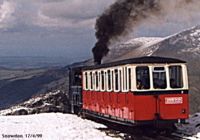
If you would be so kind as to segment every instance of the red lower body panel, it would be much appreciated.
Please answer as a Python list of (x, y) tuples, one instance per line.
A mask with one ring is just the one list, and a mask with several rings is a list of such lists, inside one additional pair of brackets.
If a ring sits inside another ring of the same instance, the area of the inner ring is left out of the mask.
[(169, 120), (184, 119), (188, 118), (189, 110), (188, 94), (170, 94), (152, 95), (139, 95), (139, 92), (137, 95), (133, 93), (122, 93), (106, 92), (84, 91), (83, 92), (83, 109), (96, 112), (99, 113), (109, 115), (120, 118), (129, 120), (138, 121), (147, 121), (159, 119), (164, 120)]

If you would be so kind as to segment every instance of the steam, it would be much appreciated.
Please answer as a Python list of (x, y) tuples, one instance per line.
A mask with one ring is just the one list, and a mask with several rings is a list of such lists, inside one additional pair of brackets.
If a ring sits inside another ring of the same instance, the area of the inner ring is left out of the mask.
[(96, 21), (96, 34), (97, 42), (92, 50), (94, 58), (94, 62), (97, 64), (100, 64), (103, 57), (107, 55), (109, 51), (108, 47), (111, 43), (111, 41), (116, 40), (120, 37), (126, 35), (130, 32), (134, 32), (141, 24), (147, 24), (150, 20), (149, 27), (153, 23), (155, 27), (157, 23), (158, 24), (162, 24), (162, 22), (166, 22), (166, 19), (175, 20), (173, 21), (183, 22), (188, 20), (191, 21), (191, 15), (197, 14), (200, 10), (200, 4), (199, 0), (117, 0), (114, 4), (109, 7)]

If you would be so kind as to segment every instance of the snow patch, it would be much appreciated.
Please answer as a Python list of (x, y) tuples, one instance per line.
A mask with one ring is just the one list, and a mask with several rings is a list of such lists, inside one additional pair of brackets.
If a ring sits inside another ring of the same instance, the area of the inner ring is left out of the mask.
[(193, 37), (199, 37), (200, 35), (200, 29), (195, 30), (193, 33), (189, 34)]
[(141, 43), (142, 45), (149, 46), (156, 43), (161, 41), (162, 39), (163, 41), (163, 38), (157, 37), (141, 37), (139, 38), (135, 38), (128, 41), (124, 43), (124, 45), (129, 44)]
[(24, 109), (24, 110), (28, 110), (30, 109), (25, 107), (19, 106), (15, 106), (9, 109), (3, 110), (0, 111), (0, 116), (4, 116), (12, 112), (13, 112)]
[[(2, 136), (2, 134), (13, 135), (17, 134), (22, 135), (23, 135), (24, 140), (25, 138), (26, 140), (25, 134), (42, 134), (42, 139), (47, 140), (100, 140), (119, 140), (119, 138), (116, 138), (108, 136), (103, 132), (97, 129), (100, 128), (107, 128), (104, 125), (93, 122), (89, 120), (85, 120), (80, 118), (75, 115), (67, 114), (55, 113), (52, 113), (48, 114), (40, 114), (36, 115), (20, 116), (0, 116), (0, 140)], [(26, 139), (31, 139), (32, 138), (28, 138)]]
[[(37, 98), (32, 98), (29, 100), (23, 103), (26, 104), (32, 104), (37, 102), (41, 100), (41, 97), (35, 97)], [(59, 93), (61, 91), (59, 90), (58, 90), (54, 92), (50, 92), (43, 97), (43, 98), (47, 98), (51, 95), (55, 95)]]
[(183, 49), (180, 51), (185, 52), (190, 52), (196, 54), (194, 53), (200, 54), (200, 47), (195, 47), (197, 48), (192, 47), (192, 48)]

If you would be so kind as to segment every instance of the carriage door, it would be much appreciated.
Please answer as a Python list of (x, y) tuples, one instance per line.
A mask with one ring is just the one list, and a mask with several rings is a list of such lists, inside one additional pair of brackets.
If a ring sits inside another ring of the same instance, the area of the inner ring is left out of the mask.
[(165, 71), (161, 71), (159, 75), (161, 80), (160, 82), (164, 85), (159, 85), (160, 90), (161, 89), (165, 89), (166, 87), (166, 80), (165, 75), (169, 75), (169, 85), (172, 90), (173, 88), (173, 92), (168, 90), (166, 94), (159, 95), (159, 99), (158, 97), (159, 103), (159, 108), (160, 118), (163, 119), (174, 119), (187, 118), (188, 116), (188, 109), (189, 111), (188, 102), (188, 95), (183, 93), (187, 91), (180, 90), (182, 89), (184, 85), (183, 78), (182, 67), (177, 65), (173, 65), (175, 66), (169, 66), (168, 69), (169, 74), (165, 74)]
[(81, 68), (71, 68), (69, 74), (69, 93), (70, 99), (71, 109), (71, 113), (78, 113), (79, 111), (82, 107), (82, 77)]
[(164, 89), (168, 88), (167, 87), (167, 83), (166, 72), (165, 67), (154, 67), (153, 70), (153, 88), (156, 89), (160, 90), (160, 93), (159, 91), (155, 93), (154, 98), (155, 96), (156, 101), (155, 99), (156, 103), (156, 108), (155, 119), (159, 119), (162, 115), (161, 112), (162, 114), (161, 106), (162, 102), (161, 104), (162, 99), (161, 101), (162, 96), (161, 93)]

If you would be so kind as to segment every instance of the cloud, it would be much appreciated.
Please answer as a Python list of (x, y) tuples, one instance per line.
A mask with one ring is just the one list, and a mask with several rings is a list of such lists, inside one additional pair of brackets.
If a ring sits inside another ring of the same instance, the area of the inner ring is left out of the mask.
[(0, 56), (65, 56), (69, 56), (75, 59), (82, 57), (87, 58), (90, 54), (90, 50), (93, 45), (95, 41), (94, 30), (95, 21), (98, 15), (100, 15), (109, 5), (116, 0), (48, 0), (0, 0)]
[(15, 9), (15, 4), (11, 3), (7, 1), (5, 1), (1, 4), (0, 9), (0, 28), (6, 28), (12, 25), (14, 18), (12, 15), (14, 13)]
[(93, 28), (94, 26), (96, 17), (101, 14), (104, 10), (109, 5), (115, 1), (113, 0), (108, 1), (106, 0), (100, 0), (102, 1), (96, 0), (71, 0), (73, 1), (65, 0), (59, 0), (55, 1), (51, 0), (28, 0), (30, 1), (24, 0), (5, 0), (1, 0), (0, 11), (0, 28), (16, 28), (19, 26), (34, 26), (45, 27), (49, 28), (49, 27), (80, 28)]
[(38, 17), (36, 22), (34, 24), (41, 27), (57, 27), (74, 28), (85, 28), (83, 27), (90, 28), (94, 28), (95, 23), (96, 19), (96, 17), (85, 19), (81, 19), (65, 18), (58, 18), (60, 17), (53, 18), (49, 16), (44, 14), (40, 11), (38, 13)]
[(164, 1), (166, 0), (160, 0), (161, 5), (159, 14), (151, 15), (140, 23), (137, 27), (130, 31), (131, 36), (137, 36), (135, 37), (144, 36), (165, 36), (170, 35), (183, 30), (187, 28), (191, 28), (193, 26), (200, 24), (200, 1), (198, 0), (170, 0)]
[(106, 0), (100, 0), (102, 1), (96, 0), (76, 0), (70, 1), (65, 0), (58, 2), (53, 2), (43, 3), (43, 5), (40, 10), (39, 13), (38, 25), (45, 26), (54, 26), (75, 27), (92, 27), (94, 26), (96, 17), (102, 13), (105, 9), (107, 7), (113, 2), (115, 1), (113, 0), (108, 1)]

